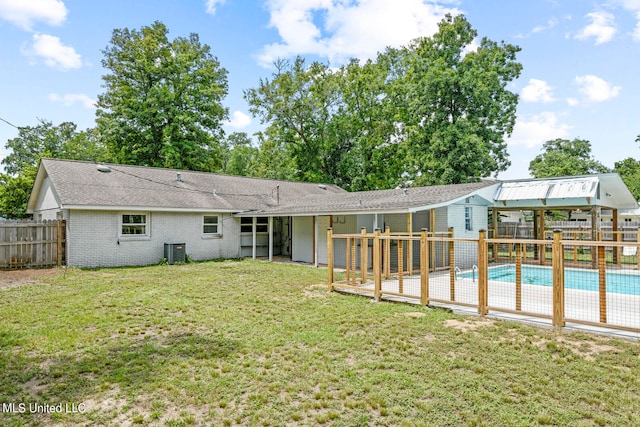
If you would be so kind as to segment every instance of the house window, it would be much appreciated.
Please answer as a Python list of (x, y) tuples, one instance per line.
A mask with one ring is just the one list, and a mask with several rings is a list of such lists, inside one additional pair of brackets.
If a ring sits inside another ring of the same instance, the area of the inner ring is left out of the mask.
[(261, 232), (265, 232), (265, 234), (268, 230), (268, 217), (259, 217), (257, 218), (256, 219), (256, 232), (261, 233)]
[[(258, 233), (264, 233), (268, 232), (268, 217), (255, 217), (256, 231)], [(250, 217), (241, 217), (241, 232), (246, 233), (253, 232), (253, 228), (254, 218)]]
[(468, 231), (472, 231), (472, 207), (467, 206), (466, 208), (465, 206), (465, 230)]
[(218, 234), (219, 232), (219, 218), (216, 214), (216, 216), (211, 216), (205, 215), (203, 219), (203, 234)]
[(251, 217), (241, 217), (241, 232), (246, 233), (250, 233), (252, 232), (253, 222), (253, 218)]
[(147, 225), (148, 216), (145, 214), (122, 214), (121, 219), (121, 236), (147, 236), (148, 232)]

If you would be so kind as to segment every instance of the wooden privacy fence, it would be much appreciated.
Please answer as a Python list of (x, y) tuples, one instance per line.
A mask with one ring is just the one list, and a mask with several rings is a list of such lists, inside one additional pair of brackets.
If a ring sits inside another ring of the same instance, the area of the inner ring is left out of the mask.
[[(400, 297), (417, 300), (420, 304), (441, 303), (475, 308), (481, 316), (496, 312), (548, 319), (557, 327), (565, 326), (566, 322), (609, 327), (636, 332), (640, 332), (640, 242), (604, 241), (579, 241), (578, 260), (574, 262), (577, 241), (570, 239), (564, 241), (562, 231), (556, 231), (550, 240), (486, 239), (486, 232), (481, 231), (478, 239), (454, 239), (451, 232), (438, 236), (423, 231), (420, 235), (397, 235), (377, 230), (373, 233), (347, 234), (334, 234), (328, 229), (328, 290), (343, 289), (371, 296), (377, 300), (384, 297)], [(346, 240), (346, 262), (336, 259), (334, 245)], [(500, 257), (490, 255), (496, 247), (500, 248)], [(435, 267), (433, 259), (443, 260)]]
[(66, 230), (66, 222), (62, 220), (48, 220), (44, 221), (9, 221), (0, 223), (0, 268), (28, 268), (61, 265), (65, 264)]

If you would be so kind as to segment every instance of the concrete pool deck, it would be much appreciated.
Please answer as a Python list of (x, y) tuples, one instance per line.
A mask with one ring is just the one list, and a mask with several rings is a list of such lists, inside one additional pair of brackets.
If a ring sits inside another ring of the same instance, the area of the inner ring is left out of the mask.
[[(564, 330), (578, 330), (629, 339), (640, 340), (640, 332), (629, 331), (615, 327), (640, 329), (640, 296), (611, 293), (606, 294), (606, 323), (599, 326), (577, 323), (570, 320), (598, 323), (600, 319), (600, 304), (598, 292), (572, 289), (565, 289), (565, 317), (567, 321)], [(552, 316), (552, 287), (523, 284), (521, 311), (535, 315), (501, 312), (500, 309), (515, 310), (516, 292), (515, 283), (488, 281), (488, 300), (489, 312), (486, 317), (494, 319), (510, 320), (549, 328), (553, 326), (550, 318), (537, 316)], [(458, 277), (455, 281), (455, 302), (430, 302), (428, 306), (446, 308), (455, 313), (478, 316), (477, 308), (478, 300), (478, 288), (476, 280)], [(395, 278), (382, 280), (383, 300), (415, 304), (419, 306), (420, 279), (418, 275), (403, 277), (403, 296), (384, 294), (384, 292), (399, 293), (399, 280)], [(450, 301), (450, 279), (449, 272), (429, 273), (429, 298)], [(342, 292), (373, 296), (374, 283), (370, 281), (359, 286), (359, 290), (337, 289)], [(466, 306), (462, 304), (471, 304), (477, 307)]]

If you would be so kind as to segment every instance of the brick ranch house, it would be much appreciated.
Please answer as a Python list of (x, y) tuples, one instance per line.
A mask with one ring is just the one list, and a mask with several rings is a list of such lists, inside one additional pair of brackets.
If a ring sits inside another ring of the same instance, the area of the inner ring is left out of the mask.
[[(475, 183), (349, 193), (335, 185), (252, 178), (202, 172), (52, 159), (42, 159), (27, 208), (36, 220), (65, 219), (67, 228), (67, 265), (77, 267), (127, 266), (155, 264), (164, 256), (164, 243), (185, 243), (188, 256), (194, 260), (229, 258), (283, 256), (295, 261), (317, 264), (327, 263), (326, 228), (332, 227), (335, 233), (355, 233), (364, 227), (370, 232), (377, 228), (389, 227), (392, 232), (419, 231), (424, 228), (441, 233), (453, 227), (455, 237), (478, 238), (478, 231), (497, 221), (499, 210), (530, 208), (539, 211), (556, 207), (569, 206), (597, 212), (601, 209), (633, 209), (639, 206), (617, 174), (603, 174), (584, 177), (566, 177), (549, 180), (483, 181)], [(340, 248), (336, 247), (336, 258), (340, 257)]]

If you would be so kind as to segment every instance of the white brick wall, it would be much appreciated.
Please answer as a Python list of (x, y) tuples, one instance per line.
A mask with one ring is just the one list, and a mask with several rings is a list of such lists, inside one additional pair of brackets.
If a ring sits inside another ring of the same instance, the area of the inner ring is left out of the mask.
[(156, 264), (164, 255), (164, 243), (186, 243), (186, 254), (193, 260), (204, 260), (226, 258), (235, 258), (239, 256), (239, 220), (227, 214), (220, 214), (220, 229), (223, 235), (218, 238), (203, 237), (202, 233), (203, 213), (139, 212), (147, 215), (150, 231), (150, 237), (132, 240), (128, 238), (119, 238), (119, 218), (123, 212), (90, 211), (73, 210), (68, 213), (67, 258), (68, 265), (76, 267), (130, 266)]

